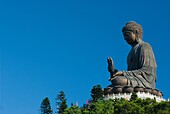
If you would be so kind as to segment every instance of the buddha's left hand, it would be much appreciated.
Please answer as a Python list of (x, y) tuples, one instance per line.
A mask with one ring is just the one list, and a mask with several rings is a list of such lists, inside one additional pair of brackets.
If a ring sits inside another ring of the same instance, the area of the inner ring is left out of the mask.
[(118, 76), (123, 76), (123, 72), (121, 71), (116, 72), (113, 76), (113, 77)]

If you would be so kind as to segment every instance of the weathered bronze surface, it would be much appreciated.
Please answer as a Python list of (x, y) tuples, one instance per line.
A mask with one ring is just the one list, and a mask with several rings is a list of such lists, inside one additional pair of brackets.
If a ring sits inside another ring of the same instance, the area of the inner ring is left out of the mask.
[[(151, 92), (152, 89), (155, 94), (156, 94), (156, 91), (154, 91), (156, 82), (156, 62), (153, 51), (149, 43), (142, 41), (142, 37), (143, 31), (141, 25), (140, 25), (135, 22), (130, 22), (126, 23), (122, 30), (122, 31), (124, 38), (128, 44), (132, 47), (127, 57), (127, 64), (128, 66), (127, 71), (120, 71), (116, 69), (115, 70), (114, 63), (111, 57), (109, 57), (107, 58), (108, 66), (108, 70), (110, 73), (110, 77), (109, 82), (110, 80), (112, 84), (107, 87), (109, 88), (113, 88), (113, 91), (119, 92), (120, 88), (118, 89), (117, 87), (122, 87), (124, 93), (126, 90), (127, 92), (134, 91), (140, 91)], [(129, 88), (127, 87), (132, 87), (135, 89)]]
[(144, 88), (142, 87), (137, 86), (135, 87), (134, 88), (134, 92), (144, 92)]
[(152, 92), (152, 94), (157, 95), (158, 94), (158, 90), (157, 89), (153, 89)]
[(147, 92), (152, 93), (152, 89), (150, 88), (144, 88), (144, 92), (149, 93)]
[(162, 97), (163, 96), (162, 92), (159, 91), (157, 95), (157, 96)]
[(112, 89), (114, 91), (112, 92), (116, 94), (117, 93), (122, 93), (122, 87), (120, 86), (116, 86)]
[(130, 86), (124, 86), (123, 89), (123, 93), (130, 93), (134, 92), (134, 87)]

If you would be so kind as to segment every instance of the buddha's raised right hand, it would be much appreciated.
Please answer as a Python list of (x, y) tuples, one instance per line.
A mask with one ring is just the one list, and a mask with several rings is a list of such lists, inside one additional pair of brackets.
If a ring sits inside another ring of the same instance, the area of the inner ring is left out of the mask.
[(114, 63), (111, 57), (109, 57), (107, 58), (108, 66), (108, 71), (111, 72), (109, 73), (114, 72)]

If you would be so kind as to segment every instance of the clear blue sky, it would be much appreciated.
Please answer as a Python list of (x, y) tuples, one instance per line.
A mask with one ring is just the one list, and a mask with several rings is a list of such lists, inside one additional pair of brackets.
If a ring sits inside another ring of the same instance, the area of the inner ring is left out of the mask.
[(49, 97), (52, 107), (55, 113), (55, 98), (59, 91), (63, 90), (66, 95), (68, 105), (77, 101), (81, 107), (90, 97), (90, 90), (95, 85), (100, 84), (103, 88), (110, 84), (108, 80), (109, 74), (107, 70), (107, 63), (106, 58), (111, 55), (115, 63), (115, 67), (120, 70), (126, 70), (126, 57), (131, 47), (124, 41), (121, 31), (122, 28), (127, 21), (135, 21), (143, 26), (144, 34), (143, 40), (150, 43), (154, 51), (157, 62), (157, 81), (156, 88), (162, 90), (166, 99), (170, 98), (170, 77), (169, 73), (170, 57), (170, 39), (169, 35), (170, 25), (170, 1), (166, 0), (143, 0), (139, 1), (133, 0), (127, 0), (122, 1), (116, 0), (87, 0), (83, 1), (77, 0), (1, 0), (0, 3), (0, 81), (0, 114), (37, 114), (41, 103), (45, 97)]

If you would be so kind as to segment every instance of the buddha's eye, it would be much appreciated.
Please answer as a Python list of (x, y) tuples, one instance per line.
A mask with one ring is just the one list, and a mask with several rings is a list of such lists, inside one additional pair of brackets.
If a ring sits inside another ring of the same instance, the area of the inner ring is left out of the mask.
[(123, 34), (125, 37), (128, 36), (130, 36), (130, 33), (127, 32)]

